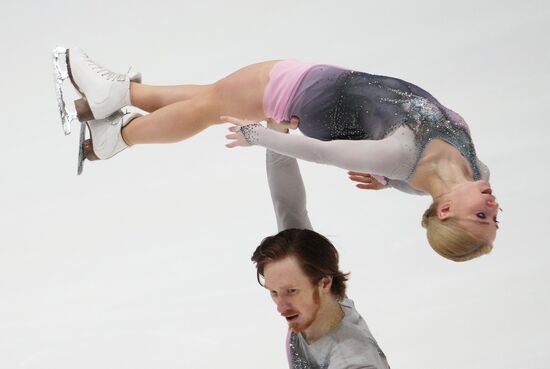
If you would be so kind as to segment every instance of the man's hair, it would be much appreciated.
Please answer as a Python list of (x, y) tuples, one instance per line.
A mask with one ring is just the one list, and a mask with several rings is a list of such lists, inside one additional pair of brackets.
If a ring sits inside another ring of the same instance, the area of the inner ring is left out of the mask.
[(323, 277), (332, 277), (331, 293), (338, 299), (346, 298), (346, 283), (349, 273), (342, 273), (339, 269), (339, 256), (337, 251), (333, 244), (325, 237), (311, 230), (303, 229), (287, 229), (273, 236), (266, 237), (256, 249), (251, 259), (256, 265), (258, 283), (263, 286), (261, 279), (264, 275), (264, 269), (267, 264), (271, 262), (278, 261), (290, 256), (295, 256), (303, 271), (309, 278), (312, 283), (317, 284)]
[(427, 231), (427, 236), (430, 246), (440, 255), (448, 259), (459, 262), (473, 259), (488, 253), (492, 250), (493, 245), (474, 235), (470, 232), (454, 218), (448, 218), (444, 220), (439, 219), (437, 215), (438, 202), (433, 202), (431, 206), (424, 212), (421, 224)]

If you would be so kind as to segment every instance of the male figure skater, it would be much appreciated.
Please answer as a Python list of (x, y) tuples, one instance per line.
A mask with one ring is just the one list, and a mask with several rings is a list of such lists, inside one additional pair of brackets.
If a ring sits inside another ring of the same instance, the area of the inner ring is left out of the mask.
[(267, 150), (267, 175), (280, 233), (264, 239), (254, 252), (251, 260), (256, 264), (258, 281), (269, 291), (278, 311), (288, 321), (289, 331), (286, 344), (290, 369), (354, 369), (367, 368), (388, 369), (389, 365), (384, 354), (370, 332), (365, 321), (356, 310), (353, 303), (346, 295), (346, 286), (347, 274), (340, 272), (338, 264), (338, 252), (328, 239), (312, 230), (306, 207), (304, 186), (296, 159), (284, 156)]

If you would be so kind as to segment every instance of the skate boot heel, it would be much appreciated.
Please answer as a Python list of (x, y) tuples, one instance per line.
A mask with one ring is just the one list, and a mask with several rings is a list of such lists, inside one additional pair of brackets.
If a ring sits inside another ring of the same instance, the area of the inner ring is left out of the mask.
[(74, 101), (74, 105), (77, 113), (78, 120), (82, 122), (90, 121), (95, 120), (95, 118), (91, 109), (86, 99), (85, 98), (81, 98)]
[(91, 139), (86, 139), (82, 144), (82, 148), (84, 155), (87, 159), (91, 161), (100, 160), (94, 152), (93, 149), (93, 144)]
[(82, 128), (87, 127), (89, 134), (89, 139), (85, 138), (84, 134), (81, 135), (79, 162), (80, 164), (85, 158), (91, 161), (108, 159), (117, 154), (128, 147), (122, 136), (122, 128), (141, 115), (137, 113), (126, 113), (119, 111), (105, 119), (100, 119), (86, 122), (82, 124)]

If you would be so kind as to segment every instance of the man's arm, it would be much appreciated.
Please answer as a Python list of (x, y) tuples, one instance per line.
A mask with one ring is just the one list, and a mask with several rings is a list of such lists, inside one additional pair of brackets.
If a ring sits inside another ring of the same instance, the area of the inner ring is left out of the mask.
[[(296, 159), (275, 152), (268, 149), (266, 152), (266, 171), (272, 200), (276, 217), (279, 232), (289, 228), (308, 229), (313, 229), (308, 216), (306, 202), (306, 194), (304, 185), (298, 164)], [(277, 123), (268, 118), (267, 123), (268, 128), (281, 133), (289, 133), (288, 124)], [(291, 123), (297, 125), (297, 120), (293, 116)]]
[(280, 231), (291, 228), (308, 229), (312, 229), (311, 223), (307, 212), (305, 187), (302, 179), (297, 160), (269, 150), (266, 150), (266, 169), (268, 181), (275, 213), (277, 221), (278, 231)]

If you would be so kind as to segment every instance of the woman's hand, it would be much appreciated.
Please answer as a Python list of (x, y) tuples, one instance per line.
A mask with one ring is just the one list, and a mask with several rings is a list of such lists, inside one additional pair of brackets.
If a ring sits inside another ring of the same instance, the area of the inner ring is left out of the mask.
[(383, 184), (376, 179), (373, 175), (366, 173), (356, 172), (352, 171), (348, 171), (349, 179), (353, 181), (358, 183), (356, 187), (361, 189), (378, 190), (384, 188), (386, 184)]
[(232, 132), (224, 137), (231, 141), (227, 144), (225, 146), (229, 148), (239, 147), (246, 147), (251, 146), (247, 141), (241, 131), (241, 127), (253, 124), (258, 124), (254, 121), (246, 120), (228, 116), (221, 116), (220, 119), (227, 122), (233, 125), (227, 129)]
[[(239, 147), (239, 146), (243, 147), (252, 146), (245, 137), (241, 129), (242, 127), (250, 125), (258, 124), (257, 122), (249, 120), (241, 119), (229, 116), (221, 116), (220, 119), (233, 125), (227, 129), (232, 133), (225, 136), (230, 142), (224, 146), (230, 148)], [(290, 129), (296, 129), (299, 123), (299, 118), (294, 116), (289, 121), (277, 122), (272, 119), (267, 119), (267, 127), (275, 131), (282, 133), (288, 133)]]

